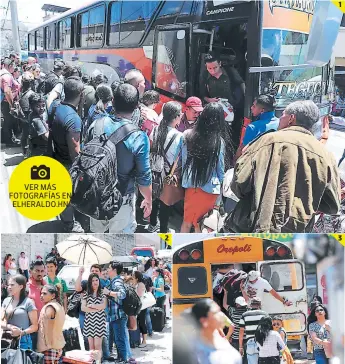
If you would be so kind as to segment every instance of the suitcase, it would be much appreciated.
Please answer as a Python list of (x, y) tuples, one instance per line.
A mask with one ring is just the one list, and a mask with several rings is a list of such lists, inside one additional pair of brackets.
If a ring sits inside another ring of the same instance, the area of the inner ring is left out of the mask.
[(152, 307), (150, 310), (150, 314), (151, 318), (152, 326), (153, 331), (160, 332), (164, 329), (165, 325), (165, 314), (163, 309), (159, 307)]
[(139, 346), (141, 342), (140, 333), (139, 324), (136, 330), (128, 330), (129, 333), (130, 345), (131, 348), (134, 348)]
[(69, 351), (77, 350), (81, 350), (82, 349), (79, 341), (78, 330), (77, 328), (70, 328), (66, 330), (63, 330), (63, 334), (66, 344), (63, 350), (63, 353), (65, 353)]

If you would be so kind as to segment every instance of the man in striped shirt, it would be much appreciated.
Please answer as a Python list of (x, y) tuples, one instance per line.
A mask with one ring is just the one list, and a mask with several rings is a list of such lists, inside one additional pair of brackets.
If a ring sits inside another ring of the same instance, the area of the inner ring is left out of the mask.
[(246, 337), (246, 355), (248, 364), (257, 364), (258, 362), (259, 355), (256, 342), (255, 341), (255, 332), (258, 326), (259, 322), (261, 318), (267, 315), (266, 311), (261, 310), (261, 299), (258, 297), (253, 297), (251, 300), (251, 305), (250, 310), (244, 313), (240, 321), (239, 342), (239, 350), (241, 355), (244, 356), (244, 337)]
[(240, 296), (236, 298), (235, 303), (236, 307), (229, 307), (228, 310), (229, 317), (234, 326), (230, 326), (227, 336), (227, 337), (234, 348), (236, 348), (239, 352), (239, 341), (240, 325), (240, 321), (242, 317), (242, 316), (248, 309), (247, 304), (244, 298)]

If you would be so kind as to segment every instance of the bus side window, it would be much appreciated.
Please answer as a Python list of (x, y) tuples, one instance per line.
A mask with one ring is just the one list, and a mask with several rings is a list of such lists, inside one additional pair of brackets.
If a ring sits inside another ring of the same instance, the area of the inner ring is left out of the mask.
[(89, 13), (88, 36), (88, 46), (91, 47), (99, 47), (103, 46), (104, 35), (105, 13), (105, 9), (103, 5), (95, 8), (91, 9)]
[(88, 43), (87, 44), (88, 32), (88, 31), (89, 12), (85, 12), (81, 14), (78, 14), (77, 36), (77, 46), (80, 47), (87, 47)]
[(30, 33), (28, 38), (29, 40), (29, 48), (28, 46), (29, 51), (34, 51), (35, 49), (35, 35), (34, 33)]
[(51, 24), (45, 28), (45, 49), (50, 50), (54, 50), (55, 46), (55, 24)]
[(110, 21), (108, 29), (109, 29), (108, 40), (108, 44), (111, 45), (115, 45), (119, 44), (120, 29), (121, 17), (121, 8), (122, 2), (118, 1), (116, 2), (111, 3), (110, 16)]
[(176, 19), (179, 14), (181, 10), (181, 8), (184, 2), (182, 1), (166, 1), (163, 6), (158, 15), (151, 28), (144, 41), (143, 45), (153, 45), (154, 37), (154, 30), (157, 25), (172, 24), (176, 23)]
[(74, 46), (73, 42), (72, 31), (72, 18), (67, 18), (65, 19), (64, 19), (58, 23), (58, 34), (59, 48), (62, 49), (68, 49)]
[(36, 45), (35, 49), (41, 51), (43, 50), (43, 28), (40, 29), (36, 31), (35, 32), (36, 41)]
[(149, 1), (145, 2), (129, 1), (123, 1), (122, 4), (121, 21), (120, 44), (128, 45), (135, 44), (139, 44), (143, 36), (151, 18), (158, 5), (159, 1)]

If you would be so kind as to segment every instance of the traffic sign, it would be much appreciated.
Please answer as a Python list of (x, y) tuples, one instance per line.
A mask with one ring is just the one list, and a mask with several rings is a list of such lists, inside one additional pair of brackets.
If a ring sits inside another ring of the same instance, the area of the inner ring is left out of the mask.
[(335, 1), (337, 0), (331, 0), (333, 4), (339, 8), (344, 14), (345, 12), (345, 0)]

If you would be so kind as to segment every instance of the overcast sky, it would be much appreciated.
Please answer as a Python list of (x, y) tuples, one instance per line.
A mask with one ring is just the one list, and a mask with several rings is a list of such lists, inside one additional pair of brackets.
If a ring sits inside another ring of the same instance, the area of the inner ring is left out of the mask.
[[(31, 0), (17, 0), (18, 8), (18, 15), (19, 21), (25, 22), (29, 28), (33, 27), (39, 24), (43, 21), (44, 11), (41, 10), (41, 7), (45, 4), (52, 4), (60, 6), (71, 7), (76, 8), (81, 6), (83, 4), (91, 2), (87, 0)], [(8, 0), (0, 0), (0, 5), (2, 8), (0, 14), (0, 18), (3, 19), (6, 13), (6, 11)], [(7, 19), (11, 19), (10, 10), (8, 10)]]

